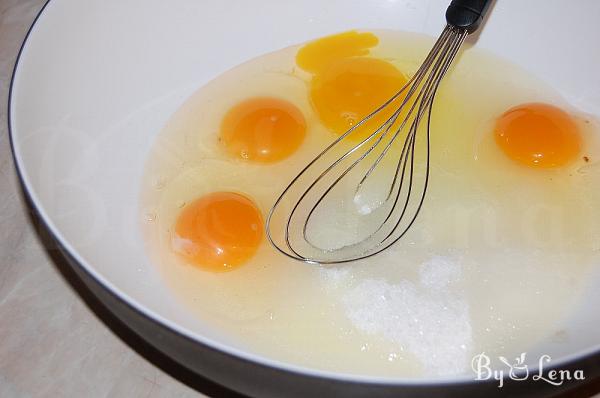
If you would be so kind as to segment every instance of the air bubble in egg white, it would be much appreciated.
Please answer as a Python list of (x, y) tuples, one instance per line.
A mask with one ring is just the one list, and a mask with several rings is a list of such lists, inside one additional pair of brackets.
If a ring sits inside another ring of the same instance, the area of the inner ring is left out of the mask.
[(164, 189), (165, 183), (164, 177), (163, 177), (159, 175), (157, 176), (155, 176), (152, 182), (153, 189), (160, 190)]

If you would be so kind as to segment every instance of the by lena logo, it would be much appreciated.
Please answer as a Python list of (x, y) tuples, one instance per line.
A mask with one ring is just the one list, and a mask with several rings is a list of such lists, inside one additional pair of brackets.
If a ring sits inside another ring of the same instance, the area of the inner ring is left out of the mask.
[(534, 373), (530, 373), (526, 360), (526, 353), (522, 353), (512, 362), (500, 355), (497, 359), (506, 366), (502, 369), (493, 369), (491, 365), (491, 358), (483, 352), (474, 356), (471, 363), (472, 369), (476, 375), (475, 380), (488, 380), (493, 379), (498, 381), (498, 388), (503, 388), (505, 377), (517, 381), (522, 381), (530, 378), (535, 381), (541, 381), (546, 382), (555, 386), (561, 386), (565, 381), (578, 380), (586, 380), (582, 369), (573, 371), (567, 370), (553, 370), (545, 371), (552, 359), (549, 355), (542, 355), (538, 361), (538, 370)]

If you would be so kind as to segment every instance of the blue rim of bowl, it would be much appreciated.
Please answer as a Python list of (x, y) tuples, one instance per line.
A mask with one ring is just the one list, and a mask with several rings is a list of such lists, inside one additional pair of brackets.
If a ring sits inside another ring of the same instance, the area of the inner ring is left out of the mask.
[[(198, 335), (169, 321), (145, 307), (96, 273), (78, 254), (58, 232), (29, 187), (16, 151), (12, 122), (12, 101), (20, 60), (37, 23), (41, 19), (52, 0), (46, 0), (31, 24), (21, 44), (13, 67), (8, 94), (7, 115), (8, 133), (11, 152), (17, 175), (23, 193), (45, 228), (62, 251), (68, 255), (79, 268), (98, 285), (127, 308), (167, 331), (194, 344), (199, 344), (204, 348), (227, 355), (233, 359), (244, 362), (251, 366), (259, 366), (269, 369), (332, 382), (394, 388), (411, 387), (458, 387), (462, 385), (483, 384), (491, 384), (488, 380), (478, 381), (471, 376), (462, 375), (445, 379), (414, 378), (410, 379), (371, 376), (320, 370), (270, 359), (260, 355), (241, 351)], [(600, 343), (596, 347), (569, 355), (553, 362), (545, 371), (577, 367), (573, 365), (600, 357)], [(537, 373), (538, 366), (529, 368), (531, 373)], [(510, 378), (506, 374), (503, 379), (508, 382)], [(491, 378), (492, 383), (497, 381)]]

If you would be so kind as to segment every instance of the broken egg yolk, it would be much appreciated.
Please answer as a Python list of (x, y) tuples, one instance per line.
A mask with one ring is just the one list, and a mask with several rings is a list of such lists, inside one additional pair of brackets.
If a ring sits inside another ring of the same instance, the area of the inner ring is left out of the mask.
[(305, 71), (312, 73), (318, 73), (322, 71), (332, 63), (341, 59), (368, 55), (371, 48), (375, 46), (379, 43), (379, 39), (373, 33), (367, 32), (348, 31), (323, 37), (308, 43), (300, 48), (296, 56), (296, 64)]
[(255, 254), (262, 239), (263, 231), (263, 223), (261, 213), (253, 201), (241, 194), (230, 192), (214, 192), (201, 197), (183, 208), (176, 221), (172, 243), (173, 250), (184, 257), (187, 261), (203, 269), (213, 271), (228, 271), (236, 268), (243, 264)]
[(509, 158), (523, 165), (538, 168), (550, 168), (563, 166), (575, 159), (581, 151), (582, 141), (580, 132), (572, 116), (558, 107), (549, 104), (537, 103), (529, 103), (516, 106), (503, 113), (496, 121), (494, 132), (497, 145)]
[(304, 139), (306, 131), (306, 125), (304, 117), (300, 110), (290, 102), (278, 98), (264, 97), (257, 97), (244, 100), (231, 108), (223, 118), (220, 130), (220, 141), (232, 156), (259, 163), (270, 163), (279, 161), (293, 154), (299, 147)]
[[(310, 94), (311, 103), (320, 120), (325, 127), (338, 134), (343, 134), (361, 120), (370, 114), (400, 90), (407, 82), (405, 76), (392, 64), (384, 60), (367, 56), (372, 48), (378, 44), (378, 38), (371, 33), (362, 33), (351, 31), (321, 38), (302, 47), (297, 53), (296, 62), (299, 67), (313, 74), (310, 84)], [(381, 125), (391, 115), (383, 112), (369, 122), (369, 127), (348, 137), (354, 139), (361, 139)]]

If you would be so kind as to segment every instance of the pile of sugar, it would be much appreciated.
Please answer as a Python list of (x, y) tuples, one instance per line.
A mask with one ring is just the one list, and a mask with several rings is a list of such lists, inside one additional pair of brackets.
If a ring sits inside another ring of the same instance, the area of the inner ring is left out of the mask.
[(462, 269), (459, 260), (447, 257), (435, 256), (418, 266), (419, 271), (417, 281), (403, 280), (394, 284), (382, 278), (358, 277), (347, 268), (322, 269), (321, 280), (326, 289), (339, 289), (344, 292), (340, 297), (340, 301), (347, 317), (358, 331), (367, 334), (380, 336), (389, 341), (392, 349), (398, 351), (408, 351), (421, 362), (421, 366), (430, 374), (445, 375), (462, 373), (466, 371), (472, 355), (473, 341), (467, 298), (460, 287)]

